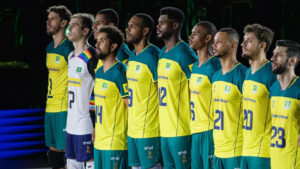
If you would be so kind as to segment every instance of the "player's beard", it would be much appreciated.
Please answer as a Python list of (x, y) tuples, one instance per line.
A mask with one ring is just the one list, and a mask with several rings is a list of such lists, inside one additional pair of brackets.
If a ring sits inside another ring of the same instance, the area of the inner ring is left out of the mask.
[(109, 57), (110, 52), (109, 51), (105, 52), (100, 51), (100, 53), (95, 55), (97, 56), (96, 57), (101, 60), (105, 60), (107, 57), (108, 55)]
[(287, 71), (288, 67), (288, 61), (286, 61), (286, 62), (280, 65), (278, 65), (276, 69), (275, 69), (271, 71), (275, 74), (281, 74)]
[(132, 44), (136, 44), (140, 42), (142, 38), (142, 33), (138, 34), (140, 35), (134, 36), (130, 34), (127, 35), (131, 38), (127, 38), (126, 41), (128, 43)]
[(254, 50), (250, 53), (252, 54), (246, 54), (242, 53), (241, 57), (242, 55), (242, 58), (246, 59), (251, 60), (255, 59), (255, 56), (258, 56), (259, 52), (259, 48), (257, 47), (258, 48)]
[(216, 54), (213, 56), (220, 58), (221, 58), (226, 55), (228, 54), (228, 50), (223, 50), (225, 51), (219, 52), (220, 53), (216, 55)]
[(170, 30), (169, 30), (165, 32), (161, 35), (161, 37), (157, 35), (157, 39), (160, 40), (169, 40), (173, 34), (174, 33)]
[(46, 30), (46, 33), (49, 35), (53, 35), (59, 32), (61, 28), (60, 25), (59, 25), (55, 27), (51, 26), (52, 29), (50, 31)]

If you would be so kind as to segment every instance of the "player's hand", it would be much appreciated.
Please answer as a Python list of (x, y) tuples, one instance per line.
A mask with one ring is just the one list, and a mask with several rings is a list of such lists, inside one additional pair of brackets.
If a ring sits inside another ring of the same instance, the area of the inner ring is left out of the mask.
[(91, 139), (94, 144), (95, 138), (95, 130), (93, 130), (92, 134), (92, 138)]
[(299, 133), (298, 140), (298, 147), (300, 147), (300, 135)]

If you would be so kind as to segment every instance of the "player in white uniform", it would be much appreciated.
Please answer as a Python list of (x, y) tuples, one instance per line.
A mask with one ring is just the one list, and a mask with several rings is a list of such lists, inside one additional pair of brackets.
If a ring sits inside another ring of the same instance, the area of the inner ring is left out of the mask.
[(73, 42), (74, 47), (74, 51), (70, 53), (69, 57), (68, 74), (68, 111), (66, 133), (66, 147), (67, 167), (71, 169), (75, 168), (82, 169), (84, 168), (84, 162), (86, 162), (86, 168), (92, 169), (94, 165), (93, 160), (93, 147), (91, 137), (93, 130), (93, 126), (89, 111), (89, 102), (94, 85), (92, 64), (95, 53), (95, 49), (86, 42), (92, 30), (93, 16), (89, 14), (79, 13), (72, 16), (70, 23), (68, 39)]

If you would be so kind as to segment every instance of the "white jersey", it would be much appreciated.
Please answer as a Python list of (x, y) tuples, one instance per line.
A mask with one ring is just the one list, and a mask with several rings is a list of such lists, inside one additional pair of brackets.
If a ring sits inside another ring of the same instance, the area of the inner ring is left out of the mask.
[(93, 91), (94, 80), (88, 69), (88, 63), (95, 53), (95, 49), (91, 46), (89, 46), (78, 56), (74, 56), (74, 52), (71, 52), (69, 56), (68, 75), (68, 108), (67, 125), (66, 130), (69, 134), (82, 135), (91, 134), (93, 130), (93, 126), (89, 111), (89, 102), (91, 97), (92, 89)]

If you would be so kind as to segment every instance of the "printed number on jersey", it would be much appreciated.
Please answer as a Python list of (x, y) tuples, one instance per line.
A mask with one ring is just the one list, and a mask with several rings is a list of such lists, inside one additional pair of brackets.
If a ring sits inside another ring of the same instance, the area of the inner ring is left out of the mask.
[(284, 139), (285, 135), (285, 131), (284, 128), (280, 127), (277, 128), (276, 126), (272, 126), (272, 130), (271, 143), (271, 147), (284, 148), (286, 144), (285, 137)]
[(250, 130), (252, 130), (253, 124), (253, 112), (250, 110), (245, 110), (244, 108), (244, 120), (243, 129)]
[(165, 87), (161, 87), (160, 89), (159, 87), (159, 105), (161, 106), (165, 106), (168, 104), (165, 102), (165, 98), (167, 94), (167, 89)]

